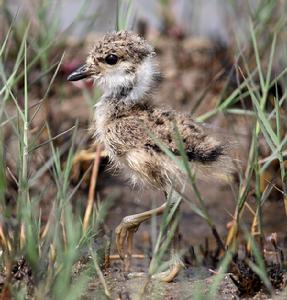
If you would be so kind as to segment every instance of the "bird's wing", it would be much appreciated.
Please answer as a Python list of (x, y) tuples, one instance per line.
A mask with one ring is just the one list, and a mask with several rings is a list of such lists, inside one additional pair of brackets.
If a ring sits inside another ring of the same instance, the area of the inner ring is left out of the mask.
[(199, 173), (210, 176), (215, 176), (219, 177), (233, 173), (233, 163), (230, 157), (227, 143), (209, 134), (209, 130), (200, 124), (194, 121), (186, 114), (176, 112), (172, 110), (164, 110), (155, 108), (147, 110), (139, 110), (129, 114), (120, 119), (116, 122), (112, 131), (117, 133), (117, 139), (113, 139), (113, 141), (117, 140), (113, 148), (120, 156), (132, 150), (143, 151), (152, 155), (166, 155), (161, 146), (163, 145), (176, 156), (180, 156), (178, 139), (179, 135), (183, 144), (186, 155), (195, 168), (200, 171)]
[(173, 154), (178, 156), (180, 155), (179, 146), (179, 139), (181, 139), (187, 156), (189, 160), (206, 164), (214, 162), (221, 156), (225, 154), (226, 147), (224, 143), (213, 136), (208, 134), (207, 130), (201, 125), (192, 120), (188, 115), (170, 110), (155, 109), (151, 112), (143, 115), (137, 119), (137, 123), (142, 125), (135, 126), (141, 131), (137, 133), (141, 146), (148, 151), (162, 152), (160, 145), (161, 144), (168, 148)]
[(226, 154), (226, 148), (224, 143), (210, 134), (202, 125), (191, 119), (189, 115), (171, 110), (165, 110), (153, 107), (141, 109), (136, 107), (131, 111), (117, 118), (115, 122), (112, 122), (112, 128), (106, 132), (106, 136), (112, 135), (109, 139), (111, 147), (119, 156), (132, 149), (143, 149), (149, 152), (155, 152), (164, 154), (160, 146), (161, 144), (168, 148), (175, 155), (180, 156), (179, 145), (178, 141), (180, 136), (187, 156), (190, 161), (206, 164), (214, 162)]

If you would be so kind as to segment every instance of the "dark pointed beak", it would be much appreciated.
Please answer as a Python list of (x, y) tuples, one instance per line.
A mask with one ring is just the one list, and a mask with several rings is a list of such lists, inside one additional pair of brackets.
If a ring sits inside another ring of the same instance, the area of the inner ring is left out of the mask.
[(71, 73), (67, 78), (68, 81), (76, 81), (84, 79), (90, 77), (92, 74), (92, 72), (91, 72), (86, 64), (84, 64)]

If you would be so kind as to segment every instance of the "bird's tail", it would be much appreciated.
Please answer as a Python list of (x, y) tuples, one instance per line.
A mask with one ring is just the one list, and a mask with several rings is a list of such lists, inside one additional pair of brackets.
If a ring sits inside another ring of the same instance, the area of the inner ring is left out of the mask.
[(230, 183), (234, 181), (238, 172), (238, 162), (233, 157), (235, 143), (217, 138), (212, 136), (207, 136), (201, 143), (196, 146), (196, 150), (197, 156), (193, 161), (193, 166), (195, 170), (196, 177), (203, 178), (213, 178), (221, 181)]

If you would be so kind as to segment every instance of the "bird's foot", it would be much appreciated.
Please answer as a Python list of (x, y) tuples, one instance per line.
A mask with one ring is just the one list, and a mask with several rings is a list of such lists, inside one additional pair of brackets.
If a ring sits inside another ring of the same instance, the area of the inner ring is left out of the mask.
[(176, 263), (178, 264), (174, 264), (167, 270), (162, 272), (156, 273), (151, 276), (148, 275), (150, 274), (143, 272), (132, 272), (127, 275), (129, 279), (138, 278), (149, 278), (157, 280), (168, 283), (174, 280), (179, 273), (183, 267), (183, 264), (181, 263)]
[(177, 253), (173, 253), (171, 257), (169, 269), (165, 271), (153, 274), (151, 277), (154, 279), (160, 280), (160, 281), (169, 283), (170, 282), (174, 280), (181, 270), (182, 269), (184, 268), (184, 264)]
[(137, 230), (140, 224), (134, 217), (135, 216), (128, 216), (124, 218), (123, 218), (122, 222), (117, 226), (115, 231), (116, 235), (116, 246), (120, 257), (124, 262), (125, 267), (124, 268), (126, 272), (129, 271), (131, 262), (132, 255), (133, 243), (134, 234)]
[(133, 240), (134, 234), (138, 229), (139, 225), (143, 222), (149, 219), (154, 215), (159, 215), (163, 213), (166, 205), (165, 202), (163, 205), (157, 208), (141, 213), (125, 217), (122, 221), (117, 227), (115, 231), (116, 235), (116, 244), (119, 255), (125, 264), (125, 271), (129, 271), (132, 256)]
[(156, 279), (161, 281), (164, 282), (168, 283), (174, 280), (181, 270), (183, 268), (181, 264), (175, 264), (171, 266), (170, 269), (156, 274), (152, 275), (152, 279)]
[(184, 264), (179, 257), (175, 254), (172, 258), (170, 262), (170, 266), (168, 270), (162, 272), (156, 273), (150, 276), (148, 273), (142, 272), (132, 272), (127, 275), (129, 279), (136, 278), (149, 278), (157, 280), (168, 283), (174, 280), (179, 273), (184, 267)]

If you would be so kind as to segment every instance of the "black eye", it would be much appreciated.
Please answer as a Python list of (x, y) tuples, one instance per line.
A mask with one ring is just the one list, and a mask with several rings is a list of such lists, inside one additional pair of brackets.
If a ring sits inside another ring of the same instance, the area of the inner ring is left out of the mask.
[(117, 56), (114, 54), (110, 54), (105, 57), (105, 62), (110, 65), (113, 65), (117, 63), (118, 61), (118, 56)]

